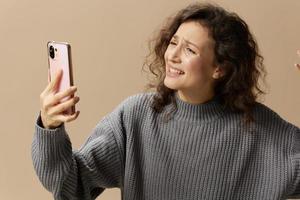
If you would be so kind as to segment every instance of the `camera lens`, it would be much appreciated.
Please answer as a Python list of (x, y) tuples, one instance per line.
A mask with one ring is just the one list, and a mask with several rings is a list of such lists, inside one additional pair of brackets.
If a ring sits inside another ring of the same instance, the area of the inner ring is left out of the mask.
[(49, 50), (49, 54), (52, 59), (54, 59), (55, 55), (54, 47), (52, 46), (50, 46)]

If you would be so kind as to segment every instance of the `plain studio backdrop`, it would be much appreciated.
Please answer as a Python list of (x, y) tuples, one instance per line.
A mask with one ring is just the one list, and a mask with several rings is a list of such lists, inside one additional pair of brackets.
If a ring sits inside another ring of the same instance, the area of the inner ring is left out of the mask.
[[(47, 54), (46, 43), (50, 40), (69, 42), (72, 46), (75, 83), (81, 100), (77, 106), (81, 113), (78, 119), (66, 125), (73, 144), (73, 148), (79, 148), (99, 120), (121, 102), (127, 96), (142, 92), (147, 81), (147, 76), (140, 71), (147, 52), (147, 42), (167, 17), (194, 1), (172, 0), (125, 0), (105, 1), (101, 0), (79, 1), (67, 0), (63, 1), (53, 0), (49, 1), (31, 0), (26, 1), (8, 0), (1, 0), (0, 5), (0, 89), (1, 93), (0, 106), (1, 135), (0, 146), (0, 199), (7, 200), (26, 200), (39, 199), (48, 200), (53, 199), (51, 194), (43, 188), (36, 175), (33, 168), (30, 151), (35, 122), (40, 109), (39, 95), (47, 84)], [(265, 58), (265, 63), (268, 74), (267, 79), (269, 87), (264, 103), (280, 114), (284, 118), (300, 127), (300, 96), (299, 92), (300, 82), (300, 72), (294, 67), (294, 63), (300, 60), (296, 55), (296, 51), (300, 46), (300, 0), (272, 0), (268, 1), (254, 0), (250, 1), (224, 0), (214, 1), (227, 9), (237, 13), (246, 21), (257, 40), (262, 54)], [(108, 189), (97, 199), (120, 199), (120, 189)]]

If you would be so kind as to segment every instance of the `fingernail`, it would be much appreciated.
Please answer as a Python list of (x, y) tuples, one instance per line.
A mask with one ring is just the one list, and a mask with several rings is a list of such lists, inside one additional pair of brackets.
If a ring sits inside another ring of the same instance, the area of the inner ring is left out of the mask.
[(56, 76), (57, 76), (62, 73), (62, 69), (58, 69), (56, 72)]

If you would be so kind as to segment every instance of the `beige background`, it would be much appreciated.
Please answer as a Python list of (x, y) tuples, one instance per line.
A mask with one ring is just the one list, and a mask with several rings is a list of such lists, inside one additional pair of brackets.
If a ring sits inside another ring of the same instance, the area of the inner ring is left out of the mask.
[[(98, 121), (126, 97), (141, 91), (146, 82), (146, 76), (141, 73), (141, 67), (147, 51), (147, 41), (153, 32), (158, 28), (165, 18), (177, 10), (185, 6), (191, 1), (175, 0), (120, 0), (108, 1), (98, 0), (82, 1), (66, 0), (62, 1), (54, 0), (49, 1), (31, 0), (26, 1), (8, 0), (0, 0), (0, 7), (0, 88), (1, 96), (0, 100), (1, 124), (0, 156), (1, 160), (0, 169), (0, 199), (11, 200), (24, 199), (28, 200), (37, 199), (52, 199), (51, 194), (44, 189), (36, 177), (31, 161), (30, 149), (34, 128), (34, 124), (39, 111), (39, 95), (47, 83), (47, 59), (46, 44), (47, 40), (68, 41), (73, 46), (73, 57), (75, 82), (78, 87), (78, 95), (82, 98), (77, 108), (82, 111), (78, 119), (67, 126), (74, 147), (78, 149)], [(248, 1), (226, 0), (216, 0), (219, 4), (237, 13), (246, 20), (256, 37), (265, 60), (268, 73), (269, 92), (265, 97), (265, 103), (290, 122), (300, 126), (300, 96), (299, 92), (300, 74), (293, 65), (298, 59), (295, 52), (300, 46), (300, 0), (275, 0), (266, 1), (256, 0)], [(97, 199), (120, 199), (120, 193), (118, 189), (108, 189)]]

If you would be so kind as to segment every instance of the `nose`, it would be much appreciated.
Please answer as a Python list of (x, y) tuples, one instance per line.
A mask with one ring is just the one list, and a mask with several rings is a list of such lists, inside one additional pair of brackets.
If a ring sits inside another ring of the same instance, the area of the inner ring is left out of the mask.
[(181, 61), (180, 55), (181, 53), (181, 47), (179, 44), (171, 50), (169, 56), (169, 60), (175, 63), (180, 63)]

